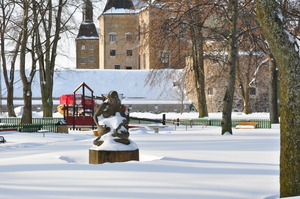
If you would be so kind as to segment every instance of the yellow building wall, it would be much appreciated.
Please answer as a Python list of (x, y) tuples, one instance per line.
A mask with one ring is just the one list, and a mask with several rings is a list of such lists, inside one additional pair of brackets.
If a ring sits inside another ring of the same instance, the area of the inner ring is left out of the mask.
[[(79, 69), (98, 69), (99, 67), (99, 42), (98, 40), (80, 39), (78, 40), (76, 40), (76, 68)], [(85, 49), (82, 48), (82, 45), (85, 45)], [(93, 61), (92, 59), (91, 61), (90, 57), (94, 57)], [(89, 48), (92, 46), (90, 45), (93, 45), (93, 49)], [(86, 59), (84, 63), (82, 59)]]
[[(100, 37), (99, 44), (100, 48), (99, 52), (100, 62), (100, 69), (115, 69), (115, 65), (119, 65), (121, 69), (125, 69), (130, 66), (133, 69), (139, 69), (138, 60), (139, 54), (137, 36), (137, 14), (126, 13), (124, 14), (105, 14), (101, 15), (99, 19), (100, 27)], [(110, 34), (116, 35), (116, 41), (110, 41)], [(116, 50), (116, 56), (110, 56), (110, 50)], [(128, 57), (127, 51), (132, 50), (132, 55)], [(126, 35), (131, 35), (131, 40), (126, 39)]]

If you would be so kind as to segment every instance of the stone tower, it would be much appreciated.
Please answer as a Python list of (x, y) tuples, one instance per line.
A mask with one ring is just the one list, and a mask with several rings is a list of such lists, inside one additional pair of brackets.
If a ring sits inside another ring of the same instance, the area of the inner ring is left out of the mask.
[(138, 32), (138, 14), (137, 14), (132, 0), (108, 0), (103, 12), (99, 17), (100, 37), (99, 45), (100, 47), (100, 58), (99, 69), (139, 69), (138, 64), (138, 57), (139, 57), (137, 36)]
[(91, 1), (89, 0), (84, 0), (82, 16), (82, 22), (79, 29), (79, 32), (76, 39), (76, 68), (79, 69), (98, 69), (99, 67), (99, 36), (96, 28), (94, 23), (93, 22), (93, 6)]

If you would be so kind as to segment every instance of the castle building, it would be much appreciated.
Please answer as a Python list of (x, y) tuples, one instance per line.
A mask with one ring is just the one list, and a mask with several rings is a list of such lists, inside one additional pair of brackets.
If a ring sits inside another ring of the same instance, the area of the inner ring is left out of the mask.
[(140, 69), (138, 63), (139, 50), (136, 35), (138, 20), (134, 5), (131, 0), (108, 0), (108, 1), (103, 12), (98, 19), (99, 20), (100, 34), (99, 47), (100, 45), (99, 54), (100, 61), (99, 64), (99, 69)]
[[(186, 57), (190, 54), (191, 40), (186, 32), (186, 28), (185, 24), (180, 24), (175, 28), (171, 28), (168, 19), (172, 19), (172, 12), (168, 13), (161, 9), (157, 9), (161, 5), (146, 4), (150, 1), (132, 0), (108, 0), (104, 8), (103, 14), (98, 13), (99, 29), (99, 36), (93, 20), (93, 8), (90, 0), (85, 0), (83, 11), (83, 18), (76, 41), (77, 69), (110, 69), (143, 70), (169, 68), (173, 69), (186, 68), (186, 77), (187, 81), (185, 89), (189, 99), (196, 103), (196, 95), (192, 79), (193, 75), (189, 62), (186, 62)], [(223, 71), (225, 67), (219, 67), (218, 61), (205, 61), (206, 90), (207, 94), (206, 98), (208, 106), (209, 112), (215, 112), (222, 111), (224, 92), (227, 86), (225, 81), (227, 73)], [(265, 66), (261, 71), (261, 76), (257, 78), (256, 87), (251, 89), (250, 95), (252, 106), (252, 111), (268, 111), (268, 88), (267, 79), (268, 71)], [(240, 89), (237, 89), (233, 111), (239, 111), (243, 110), (244, 103), (240, 94)], [(255, 66), (255, 62), (250, 60), (248, 55), (240, 57), (239, 62), (241, 66)], [(212, 42), (212, 49), (205, 49), (207, 52), (212, 51), (212, 56), (220, 44), (217, 42)], [(253, 74), (255, 69), (251, 68), (246, 74)], [(261, 61), (264, 57), (260, 57), (257, 62)], [(240, 79), (246, 79), (241, 75)], [(247, 84), (250, 82), (243, 82)]]
[(97, 30), (93, 21), (93, 6), (90, 0), (85, 0), (85, 2), (83, 8), (82, 22), (79, 29), (79, 32), (76, 39), (76, 68), (79, 69), (98, 69), (99, 67), (99, 36)]
[[(170, 42), (160, 39), (162, 31), (166, 38), (171, 38), (171, 35), (166, 35), (168, 31), (166, 28), (160, 29), (156, 32), (152, 30), (159, 26), (166, 27), (166, 24), (159, 24), (164, 15), (157, 9), (151, 5), (148, 5), (146, 1), (133, 0), (108, 0), (105, 6), (103, 13), (98, 17), (99, 25), (99, 37), (93, 21), (93, 10), (91, 1), (87, 0), (84, 4), (83, 13), (83, 19), (76, 42), (77, 60), (77, 68), (114, 69), (128, 69), (143, 70), (163, 68), (181, 68), (185, 67), (175, 59), (180, 59), (179, 53), (183, 48), (184, 44), (178, 45), (179, 40)], [(89, 48), (90, 45), (95, 46), (94, 51)]]

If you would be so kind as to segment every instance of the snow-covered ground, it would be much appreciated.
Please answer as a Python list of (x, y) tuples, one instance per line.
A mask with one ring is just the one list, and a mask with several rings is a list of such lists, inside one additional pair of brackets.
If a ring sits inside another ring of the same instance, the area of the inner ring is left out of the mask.
[[(138, 145), (140, 152), (140, 161), (132, 161), (124, 163), (107, 163), (99, 165), (88, 165), (88, 151), (92, 146), (92, 142), (95, 138), (91, 131), (71, 131), (67, 134), (47, 133), (43, 138), (43, 134), (33, 133), (4, 132), (0, 133), (8, 141), (4, 144), (0, 144), (0, 174), (1, 178), (0, 187), (0, 198), (7, 199), (21, 198), (40, 199), (66, 199), (70, 198), (75, 199), (103, 198), (112, 199), (120, 198), (125, 199), (141, 198), (146, 199), (185, 198), (192, 199), (207, 198), (222, 199), (251, 199), (255, 198), (264, 199), (274, 199), (279, 197), (279, 129), (233, 129), (233, 135), (226, 135), (222, 136), (220, 127), (195, 127), (186, 129), (185, 125), (175, 128), (171, 125), (160, 130), (158, 134), (147, 128), (130, 129), (130, 138)], [(180, 117), (173, 113), (169, 117)]]

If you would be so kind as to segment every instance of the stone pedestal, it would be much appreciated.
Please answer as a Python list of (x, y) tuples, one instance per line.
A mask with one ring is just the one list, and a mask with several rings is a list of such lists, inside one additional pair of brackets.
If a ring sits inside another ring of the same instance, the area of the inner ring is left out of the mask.
[(57, 133), (68, 133), (68, 125), (57, 125)]
[(90, 149), (89, 152), (89, 164), (100, 164), (108, 162), (112, 163), (115, 162), (123, 162), (135, 160), (135, 161), (139, 161), (139, 149), (137, 149), (133, 151), (110, 151), (98, 150), (94, 150)]

